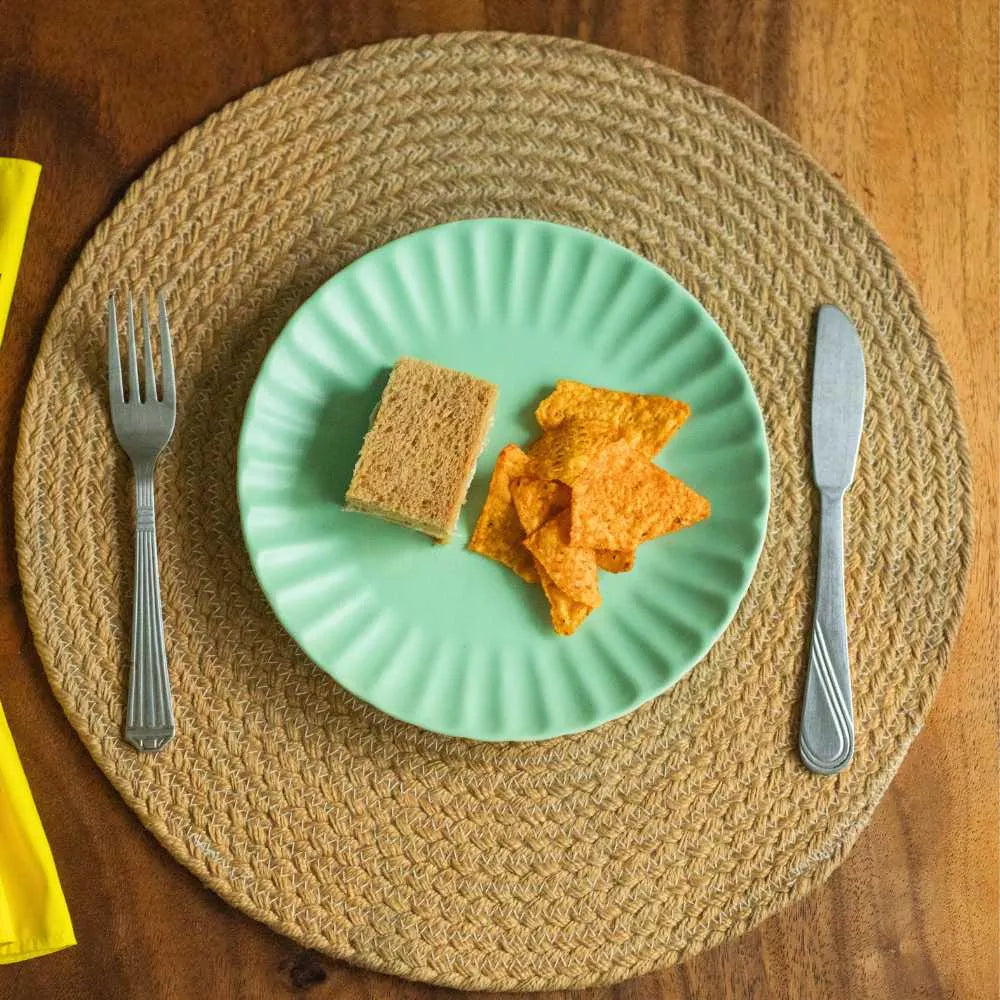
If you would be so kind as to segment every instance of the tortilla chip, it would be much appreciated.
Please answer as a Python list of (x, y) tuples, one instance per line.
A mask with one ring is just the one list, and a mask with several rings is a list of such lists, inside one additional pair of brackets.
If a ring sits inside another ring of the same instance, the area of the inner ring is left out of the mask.
[(598, 585), (597, 566), (593, 550), (589, 548), (574, 548), (569, 545), (570, 513), (567, 509), (549, 521), (524, 540), (524, 546), (535, 558), (535, 564), (545, 570), (557, 587), (571, 599), (591, 607), (600, 606), (601, 598)]
[(591, 607), (570, 598), (556, 586), (552, 579), (541, 566), (536, 566), (542, 587), (550, 606), (550, 614), (554, 630), (559, 634), (567, 636), (573, 634), (591, 612)]
[(571, 486), (594, 457), (608, 445), (622, 437), (621, 431), (611, 423), (575, 418), (566, 420), (544, 434), (528, 450), (531, 463), (529, 474), (541, 480), (556, 480)]
[(693, 524), (709, 516), (710, 503), (685, 484), (648, 460), (622, 440), (608, 447), (595, 458), (574, 485), (571, 508), (571, 541), (574, 546), (622, 550), (633, 549), (643, 542)]
[(499, 454), (491, 477), (487, 497), (467, 548), (504, 564), (528, 582), (538, 582), (538, 576), (531, 555), (522, 544), (526, 534), (519, 520), (511, 498), (510, 479), (524, 474), (529, 464), (528, 456), (515, 445), (507, 445)]
[(535, 415), (538, 422), (545, 429), (555, 428), (568, 419), (581, 418), (606, 422), (618, 427), (629, 444), (647, 458), (653, 458), (688, 417), (691, 410), (687, 404), (657, 395), (645, 395), (592, 387), (576, 381), (559, 380), (554, 391), (538, 405)]
[(624, 550), (596, 549), (595, 553), (596, 563), (599, 569), (614, 573), (629, 572), (634, 566), (636, 554), (635, 550)]
[(511, 496), (520, 522), (527, 534), (535, 532), (548, 520), (569, 506), (570, 500), (570, 492), (568, 487), (559, 482), (538, 480), (528, 477), (518, 477), (511, 480), (510, 485)]

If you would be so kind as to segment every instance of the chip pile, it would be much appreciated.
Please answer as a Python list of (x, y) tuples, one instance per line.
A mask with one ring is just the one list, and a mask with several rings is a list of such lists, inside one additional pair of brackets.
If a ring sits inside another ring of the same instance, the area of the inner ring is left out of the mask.
[(651, 461), (691, 412), (686, 404), (662, 396), (642, 395), (591, 387), (575, 381), (559, 380), (554, 391), (538, 405), (535, 415), (544, 432), (526, 452), (511, 443), (501, 450), (493, 471), (487, 497), (468, 548), (504, 564), (529, 583), (540, 583), (549, 602), (554, 630), (561, 635), (571, 635), (601, 601), (597, 571), (626, 572), (633, 568), (638, 545), (707, 518), (710, 512), (710, 502)]

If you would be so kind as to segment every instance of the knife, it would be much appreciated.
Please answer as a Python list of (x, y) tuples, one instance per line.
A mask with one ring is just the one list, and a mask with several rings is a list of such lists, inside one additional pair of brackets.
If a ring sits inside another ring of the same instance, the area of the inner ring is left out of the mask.
[(799, 745), (801, 758), (809, 770), (826, 775), (838, 773), (847, 767), (854, 753), (855, 738), (845, 610), (843, 496), (853, 480), (863, 420), (866, 386), (864, 360), (860, 339), (848, 316), (832, 305), (822, 305), (817, 312), (812, 394), (812, 443), (813, 477), (821, 499), (819, 553), (813, 627), (803, 703)]

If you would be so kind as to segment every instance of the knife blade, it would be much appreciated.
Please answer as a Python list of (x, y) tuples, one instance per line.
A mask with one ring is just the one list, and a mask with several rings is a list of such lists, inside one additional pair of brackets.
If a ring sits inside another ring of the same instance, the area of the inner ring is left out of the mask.
[(855, 738), (845, 605), (843, 505), (845, 493), (853, 481), (863, 422), (866, 386), (864, 359), (860, 338), (850, 319), (834, 306), (824, 305), (817, 311), (812, 393), (812, 444), (813, 478), (821, 498), (819, 552), (813, 625), (800, 728), (800, 756), (809, 769), (820, 774), (835, 774), (847, 767), (854, 753)]

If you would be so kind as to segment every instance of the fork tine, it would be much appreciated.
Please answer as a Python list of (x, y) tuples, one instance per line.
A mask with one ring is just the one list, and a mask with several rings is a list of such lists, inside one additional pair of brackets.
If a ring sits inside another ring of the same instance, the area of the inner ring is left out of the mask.
[(152, 339), (148, 307), (147, 296), (143, 293), (140, 300), (140, 307), (143, 331), (143, 345), (145, 392), (145, 402), (155, 402), (157, 398), (156, 373), (154, 368), (151, 343)]
[(127, 345), (128, 361), (129, 403), (141, 403), (139, 387), (136, 347), (136, 335), (134, 317), (134, 309), (132, 293), (128, 290), (127, 297)]
[(159, 327), (162, 375), (163, 398), (164, 402), (171, 405), (175, 405), (175, 381), (170, 330), (166, 308), (164, 292), (161, 290), (158, 295)]
[(123, 402), (123, 387), (119, 344), (118, 339), (118, 325), (115, 296), (112, 291), (108, 300), (108, 366), (109, 394), (111, 401), (119, 403)]

